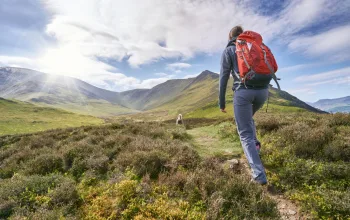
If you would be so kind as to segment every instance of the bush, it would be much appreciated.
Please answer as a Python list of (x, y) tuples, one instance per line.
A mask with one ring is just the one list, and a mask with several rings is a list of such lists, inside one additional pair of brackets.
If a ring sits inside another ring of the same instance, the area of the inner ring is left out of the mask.
[(100, 175), (107, 173), (108, 169), (108, 165), (109, 159), (107, 156), (101, 155), (95, 155), (97, 156), (92, 156), (90, 157), (86, 160), (87, 168), (97, 174), (102, 174)]
[(285, 124), (281, 122), (281, 118), (278, 119), (274, 117), (270, 116), (271, 117), (258, 117), (255, 119), (256, 123), (256, 127), (259, 131), (261, 135), (265, 135), (267, 133), (274, 131), (276, 131), (284, 125)]
[(86, 159), (83, 159), (77, 158), (75, 159), (74, 160), (71, 169), (69, 171), (75, 178), (76, 180), (80, 178), (88, 168), (87, 162)]
[(11, 201), (7, 200), (8, 201), (4, 200), (1, 200), (0, 198), (0, 219), (7, 219), (13, 212), (14, 207), (15, 209), (16, 204), (15, 202), (10, 200)]
[(163, 152), (155, 150), (153, 150), (148, 152), (144, 151), (124, 152), (119, 155), (116, 161), (119, 165), (125, 169), (128, 167), (132, 167), (135, 171), (136, 175), (140, 176), (141, 177), (147, 174), (149, 174), (151, 178), (157, 178), (159, 174), (167, 169), (165, 165), (166, 165), (169, 160), (169, 155), (168, 155)]
[(314, 128), (302, 122), (298, 122), (292, 125), (288, 125), (280, 129), (277, 135), (281, 137), (279, 140), (279, 145), (285, 147), (291, 147), (291, 148), (296, 156), (304, 158), (320, 158), (324, 146), (330, 142), (333, 138), (334, 134), (334, 129), (328, 127), (324, 125)]
[(324, 154), (327, 160), (328, 159), (330, 161), (343, 161), (350, 162), (350, 143), (346, 138), (340, 137), (335, 137), (337, 138), (330, 143), (325, 146), (324, 150)]
[(69, 206), (70, 211), (71, 210), (76, 209), (80, 201), (80, 198), (76, 189), (76, 187), (75, 182), (71, 181), (72, 180), (68, 180), (58, 184), (58, 186), (52, 190), (50, 190), (47, 196), (50, 198), (49, 203), (50, 207), (53, 208), (58, 207)]
[(178, 128), (179, 129), (172, 130), (170, 134), (171, 134), (171, 138), (174, 139), (185, 141), (186, 140), (190, 140), (191, 138), (191, 137), (186, 131), (186, 130)]
[(61, 157), (54, 155), (40, 155), (31, 161), (27, 164), (24, 172), (29, 175), (37, 174), (42, 175), (44, 175), (55, 172), (62, 172), (63, 170), (63, 161)]
[(239, 141), (239, 137), (236, 126), (231, 122), (223, 122), (225, 123), (221, 123), (218, 127), (219, 127), (218, 132), (219, 137), (223, 139), (228, 139), (233, 142), (235, 141)]
[(281, 191), (285, 191), (289, 195), (291, 199), (300, 201), (302, 206), (316, 219), (345, 219), (349, 218), (349, 197), (348, 193), (350, 185), (349, 146), (349, 115), (345, 114), (325, 115), (303, 114), (295, 116), (290, 120), (282, 119), (287, 123), (273, 132), (267, 132), (263, 137), (262, 141), (264, 146), (262, 156), (264, 163), (268, 168), (268, 178), (270, 183), (274, 184), (277, 189)]
[(350, 114), (342, 113), (337, 113), (335, 114), (330, 116), (330, 120), (329, 118), (328, 123), (330, 126), (350, 126)]
[(30, 211), (34, 211), (39, 208), (47, 205), (50, 200), (51, 199), (47, 196), (49, 189), (55, 189), (59, 184), (69, 180), (59, 175), (43, 176), (31, 175), (33, 176), (28, 177), (17, 175), (16, 174), (13, 178), (4, 180), (0, 182), (0, 201), (3, 201), (8, 204), (16, 204), (16, 207), (24, 207)]

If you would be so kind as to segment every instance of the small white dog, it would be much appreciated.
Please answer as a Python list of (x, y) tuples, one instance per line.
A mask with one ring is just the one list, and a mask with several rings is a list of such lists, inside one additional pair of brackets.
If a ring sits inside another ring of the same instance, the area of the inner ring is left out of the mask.
[(176, 125), (183, 124), (183, 119), (182, 114), (180, 114), (177, 116)]

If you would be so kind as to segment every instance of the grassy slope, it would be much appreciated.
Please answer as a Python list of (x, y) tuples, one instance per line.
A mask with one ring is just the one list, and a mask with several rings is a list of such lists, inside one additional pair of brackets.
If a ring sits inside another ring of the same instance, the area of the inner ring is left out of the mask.
[[(74, 99), (75, 95), (69, 92), (63, 92), (58, 95), (54, 95), (45, 93), (35, 93), (27, 94), (19, 96), (15, 99), (22, 100), (27, 100), (36, 105), (47, 107), (58, 108), (73, 112), (80, 114), (84, 114), (91, 115), (99, 117), (100, 116), (112, 116), (116, 115), (132, 113), (137, 112), (136, 110), (132, 110), (128, 108), (102, 100), (88, 98), (84, 95), (80, 95), (78, 99)], [(29, 101), (33, 99), (39, 99), (41, 102)]]
[(14, 101), (10, 100), (0, 99), (0, 135), (26, 133), (41, 131), (54, 128), (73, 127), (85, 125), (90, 125), (99, 124), (103, 123), (103, 120), (90, 116), (80, 115), (61, 110), (51, 108), (43, 107), (39, 107), (32, 104), (19, 101)]
[(125, 114), (129, 114), (139, 112), (136, 110), (132, 110), (119, 105), (114, 104), (106, 102), (107, 101), (97, 100), (87, 100), (83, 105), (78, 103), (70, 103), (62, 104), (48, 105), (48, 107), (60, 108), (69, 111), (80, 114), (92, 115), (98, 117), (105, 117), (118, 115)]
[[(220, 112), (218, 106), (218, 100), (213, 101), (202, 107), (196, 109), (185, 114), (185, 118), (203, 118), (201, 117), (209, 118), (231, 118), (233, 115), (233, 106), (232, 101), (234, 93), (232, 92), (231, 87), (232, 83), (229, 83), (226, 94), (226, 107), (227, 113), (225, 114)], [(291, 105), (291, 102), (281, 97), (278, 92), (274, 89), (270, 89), (269, 92), (270, 92), (268, 106), (268, 113), (295, 112), (306, 112), (307, 110), (303, 108)], [(265, 103), (259, 113), (262, 113), (266, 111), (267, 103)]]
[(136, 109), (140, 109), (142, 110), (155, 108), (167, 102), (175, 97), (194, 80), (192, 79), (175, 79), (173, 80), (169, 80), (150, 89), (140, 89), (128, 91), (121, 93), (123, 97), (125, 106)]
[(218, 90), (218, 78), (214, 79), (208, 76), (206, 78), (189, 86), (189, 87), (184, 90), (176, 97), (172, 100), (157, 108), (153, 111), (162, 110), (168, 110), (169, 114), (174, 115), (181, 113), (187, 112), (204, 106), (211, 102), (217, 98)]

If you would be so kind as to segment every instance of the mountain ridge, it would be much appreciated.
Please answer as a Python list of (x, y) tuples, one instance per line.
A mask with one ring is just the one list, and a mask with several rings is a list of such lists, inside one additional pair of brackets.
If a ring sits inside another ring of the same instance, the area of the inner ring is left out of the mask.
[(310, 103), (310, 105), (323, 110), (331, 112), (346, 112), (350, 113), (350, 96), (344, 96), (346, 97), (342, 97), (331, 99), (321, 99), (313, 103)]
[[(185, 79), (170, 79), (149, 89), (137, 89), (120, 92), (111, 91), (99, 88), (81, 80), (66, 76), (56, 76), (28, 69), (8, 67), (4, 67), (0, 69), (0, 97), (11, 99), (16, 99), (46, 106), (56, 107), (79, 113), (84, 113), (99, 116), (110, 116), (124, 114), (135, 113), (141, 111), (167, 110), (169, 113), (174, 114), (181, 112), (191, 111), (205, 106), (209, 103), (217, 102), (219, 78), (219, 74), (206, 70), (196, 77)], [(294, 106), (316, 112), (321, 112), (286, 92), (282, 91), (271, 93), (272, 97), (276, 95), (276, 100), (279, 100), (278, 104)]]

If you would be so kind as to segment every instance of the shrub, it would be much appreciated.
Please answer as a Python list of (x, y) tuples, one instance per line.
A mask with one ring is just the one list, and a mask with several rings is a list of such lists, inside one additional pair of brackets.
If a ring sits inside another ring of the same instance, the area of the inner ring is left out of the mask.
[(68, 180), (60, 175), (42, 176), (33, 175), (28, 177), (16, 175), (10, 179), (7, 179), (0, 182), (0, 201), (4, 201), (11, 204), (15, 203), (17, 207), (24, 207), (29, 210), (33, 211), (42, 206), (45, 207), (50, 200), (47, 196), (49, 189), (53, 189), (57, 187), (61, 183)]
[(47, 138), (37, 135), (30, 139), (29, 145), (30, 149), (34, 149), (46, 147), (50, 147), (54, 146), (55, 142), (55, 140), (51, 138)]
[(95, 152), (99, 150), (97, 149), (92, 146), (85, 140), (81, 140), (76, 143), (65, 146), (63, 150), (63, 156), (64, 166), (65, 170), (69, 170), (73, 165), (74, 159), (81, 160), (84, 158), (88, 157)]
[(97, 156), (92, 156), (90, 157), (86, 160), (87, 168), (93, 171), (94, 173), (99, 174), (105, 174), (108, 170), (108, 165), (109, 159), (107, 156), (99, 155), (95, 155)]
[(171, 138), (174, 139), (185, 141), (186, 140), (190, 140), (191, 138), (191, 136), (183, 129), (178, 128), (178, 129), (171, 130)]
[(218, 132), (219, 137), (223, 139), (229, 139), (231, 141), (239, 141), (239, 137), (236, 126), (231, 122), (223, 122), (225, 123), (221, 123), (218, 127), (219, 127)]
[(75, 183), (71, 180), (67, 180), (57, 185), (57, 187), (52, 190), (50, 190), (47, 196), (50, 198), (49, 203), (49, 204), (51, 208), (58, 207), (69, 206), (70, 210), (72, 210), (76, 208), (80, 201), (80, 198), (76, 189), (76, 187)]
[(11, 201), (7, 200), (1, 200), (0, 198), (0, 219), (7, 219), (13, 212), (13, 210), (16, 205), (16, 203), (15, 202), (10, 200)]
[(333, 139), (334, 133), (334, 129), (328, 127), (323, 125), (313, 128), (306, 124), (302, 122), (298, 122), (292, 125), (288, 125), (280, 129), (280, 131), (276, 134), (282, 138), (279, 141), (279, 145), (285, 147), (291, 147), (291, 148), (296, 156), (304, 158), (317, 158), (322, 155), (323, 147)]
[(63, 170), (63, 161), (61, 157), (54, 155), (40, 155), (26, 165), (25, 170), (24, 172), (29, 175), (37, 174), (41, 175), (45, 175), (54, 172), (62, 172)]
[(255, 119), (256, 123), (256, 127), (259, 131), (261, 135), (265, 135), (267, 133), (278, 130), (280, 128), (285, 124), (281, 122), (281, 119), (278, 119), (272, 116), (269, 117), (258, 117)]
[(87, 162), (86, 159), (83, 159), (78, 158), (74, 159), (72, 166), (69, 171), (75, 178), (75, 179), (79, 179), (84, 173), (88, 168)]
[(350, 126), (350, 114), (341, 113), (337, 113), (333, 115), (331, 115), (331, 116), (329, 120), (328, 119), (328, 124), (331, 126)]
[(160, 151), (154, 150), (148, 152), (144, 151), (124, 152), (119, 155), (116, 161), (119, 165), (125, 169), (128, 167), (132, 167), (135, 171), (136, 174), (141, 177), (145, 175), (145, 174), (149, 174), (151, 178), (157, 178), (160, 172), (161, 172), (166, 170), (166, 166), (165, 166), (169, 160), (169, 155), (166, 154)]
[(331, 161), (345, 161), (350, 162), (350, 143), (346, 138), (340, 137), (336, 137), (333, 141), (325, 146), (324, 151), (325, 158)]

